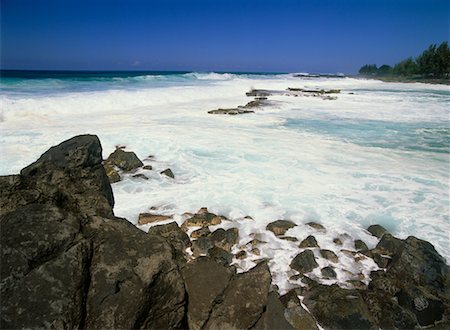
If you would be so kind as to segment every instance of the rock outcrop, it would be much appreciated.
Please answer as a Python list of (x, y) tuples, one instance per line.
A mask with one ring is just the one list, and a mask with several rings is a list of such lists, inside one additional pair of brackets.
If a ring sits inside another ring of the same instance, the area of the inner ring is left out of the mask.
[[(188, 263), (186, 251), (192, 245), (189, 237), (175, 222), (152, 227), (148, 234), (138, 229), (125, 219), (115, 217), (113, 213), (114, 198), (102, 161), (102, 149), (97, 136), (84, 135), (75, 137), (47, 151), (34, 163), (22, 170), (20, 175), (0, 177), (1, 197), (0, 221), (1, 263), (1, 328), (61, 328), (126, 329), (231, 328), (250, 329), (277, 304), (272, 298), (268, 300), (271, 278), (267, 263), (261, 263), (246, 273), (236, 274), (234, 266), (229, 266), (232, 255), (229, 251), (238, 240), (238, 230), (234, 228), (205, 233), (213, 247), (207, 251), (210, 257), (197, 259)], [(206, 226), (220, 222), (220, 218), (203, 209), (190, 220), (195, 225)]]
[(272, 232), (277, 236), (283, 235), (290, 229), (296, 226), (296, 224), (291, 221), (287, 220), (277, 220), (267, 225), (266, 229)]
[[(51, 148), (34, 163), (23, 169), (20, 174), (0, 177), (1, 311), (0, 327), (4, 329), (15, 328), (170, 329), (319, 329), (369, 329), (388, 328), (411, 329), (423, 327), (450, 328), (450, 268), (429, 242), (412, 237), (403, 240), (394, 237), (379, 226), (371, 226), (368, 231), (380, 239), (375, 248), (370, 250), (362, 241), (355, 244), (361, 252), (341, 249), (338, 255), (330, 250), (320, 249), (314, 237), (310, 236), (299, 244), (302, 249), (290, 263), (294, 280), (302, 283), (280, 298), (269, 269), (270, 260), (254, 260), (254, 268), (238, 274), (236, 268), (250, 253), (265, 256), (263, 243), (256, 234), (245, 246), (238, 246), (239, 230), (229, 226), (230, 220), (202, 208), (195, 214), (190, 214), (180, 228), (176, 222), (154, 226), (146, 233), (113, 213), (114, 200), (110, 184), (103, 165), (101, 144), (96, 136), (84, 135), (75, 137)], [(341, 284), (325, 285), (349, 272), (343, 269), (339, 259), (349, 258), (372, 259), (383, 269), (372, 271), (369, 277), (353, 278)], [(277, 235), (283, 235), (296, 224), (286, 221), (276, 221), (267, 227)], [(315, 230), (325, 233), (326, 229), (320, 224), (308, 223), (307, 231)], [(217, 228), (224, 220), (226, 229)]]
[(164, 238), (145, 234), (125, 220), (113, 216), (114, 200), (109, 182), (102, 164), (102, 149), (97, 136), (85, 135), (73, 138), (54, 147), (45, 153), (34, 163), (22, 170), (20, 175), (1, 178), (2, 198), (1, 235), (1, 328), (8, 328), (161, 328), (182, 327), (186, 301), (184, 285), (171, 247)]

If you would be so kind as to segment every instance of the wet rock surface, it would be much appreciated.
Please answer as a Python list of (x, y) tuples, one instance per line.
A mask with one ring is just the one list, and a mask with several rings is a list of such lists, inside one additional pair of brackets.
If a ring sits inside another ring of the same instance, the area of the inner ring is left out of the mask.
[[(253, 233), (250, 240), (240, 242), (239, 231), (230, 220), (210, 212), (205, 208), (184, 217), (185, 221), (181, 227), (175, 222), (153, 226), (146, 234), (125, 220), (113, 215), (114, 198), (101, 156), (101, 146), (96, 136), (84, 135), (68, 140), (44, 153), (39, 160), (22, 170), (21, 174), (0, 177), (1, 309), (1, 328), (79, 328), (124, 329), (318, 329), (318, 325), (326, 329), (369, 329), (388, 328), (411, 329), (423, 327), (450, 328), (450, 268), (431, 244), (417, 238), (398, 239), (379, 226), (370, 226), (367, 231), (380, 240), (373, 250), (360, 243), (352, 250), (353, 238), (346, 234), (340, 234), (337, 242), (326, 245), (320, 236), (327, 231), (321, 224), (305, 224), (306, 234), (318, 230), (317, 237), (324, 247), (335, 250), (320, 250), (314, 236), (309, 236), (300, 243), (300, 249), (292, 243), (282, 241), (287, 231), (296, 225), (286, 220), (271, 222), (268, 235), (281, 244), (290, 244), (301, 252), (291, 257), (289, 277), (294, 288), (280, 298), (269, 269), (272, 261), (265, 252), (267, 236), (261, 233)], [(357, 264), (372, 262), (380, 267), (368, 274), (345, 268), (345, 262), (354, 259)], [(254, 267), (244, 273), (238, 262), (245, 263), (252, 257)], [(155, 222), (168, 219), (158, 218)], [(293, 231), (301, 229), (300, 224)]]
[(312, 248), (319, 247), (318, 243), (314, 236), (310, 235), (302, 241), (299, 246), (301, 248)]
[(130, 151), (125, 151), (121, 148), (117, 148), (105, 161), (106, 164), (111, 164), (125, 171), (132, 171), (140, 167), (144, 166), (141, 160), (137, 157), (135, 153)]
[(244, 105), (240, 105), (234, 108), (221, 108), (208, 111), (208, 114), (217, 114), (236, 115), (253, 113), (258, 109), (275, 105), (277, 103), (268, 99), (272, 96), (295, 97), (317, 97), (326, 100), (336, 100), (338, 96), (333, 96), (330, 94), (339, 94), (341, 91), (337, 89), (332, 89), (328, 90), (322, 89), (317, 89), (295, 88), (289, 87), (284, 90), (275, 90), (253, 89), (246, 93), (246, 96), (255, 98), (251, 101)]
[(319, 266), (316, 261), (314, 255), (314, 253), (310, 250), (305, 250), (296, 256), (292, 261), (290, 267), (302, 273), (306, 273), (310, 272), (315, 268)]
[(213, 225), (217, 225), (221, 223), (222, 222), (222, 218), (214, 213), (210, 213), (207, 209), (208, 208), (201, 208), (198, 212), (184, 222), (182, 226), (183, 227), (187, 230), (188, 227), (194, 227), (198, 226), (203, 227), (207, 227)]
[(150, 223), (163, 221), (167, 220), (171, 218), (171, 216), (167, 216), (163, 215), (148, 213), (140, 213), (138, 219), (138, 224), (141, 225), (142, 225)]
[(165, 176), (169, 177), (173, 179), (175, 178), (175, 175), (174, 174), (170, 168), (166, 169), (160, 172), (160, 174), (164, 175)]
[(276, 221), (271, 223), (267, 225), (266, 229), (272, 232), (277, 236), (284, 235), (287, 231), (288, 230), (296, 226), (296, 224), (291, 221), (287, 220), (278, 220)]
[(380, 225), (370, 225), (367, 230), (374, 236), (378, 238), (381, 238), (385, 233), (389, 233), (388, 232), (385, 228)]

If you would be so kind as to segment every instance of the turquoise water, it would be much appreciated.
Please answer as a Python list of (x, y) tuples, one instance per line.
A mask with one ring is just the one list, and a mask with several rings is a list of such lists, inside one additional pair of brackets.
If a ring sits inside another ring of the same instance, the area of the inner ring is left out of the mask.
[(361, 120), (339, 119), (317, 120), (319, 119), (288, 119), (285, 126), (290, 129), (295, 129), (300, 131), (317, 133), (327, 137), (333, 138), (367, 147), (395, 149), (410, 151), (422, 151), (431, 153), (437, 153), (450, 154), (450, 130), (448, 122), (422, 122), (418, 123), (390, 122), (379, 120)]
[[(0, 88), (3, 93), (11, 96), (32, 95), (54, 95), (62, 93), (83, 92), (102, 91), (114, 89), (138, 90), (148, 88), (156, 88), (176, 86), (189, 86), (201, 84), (206, 84), (211, 80), (217, 78), (216, 74), (206, 74), (183, 71), (75, 71), (1, 71)], [(234, 75), (246, 77), (268, 77), (276, 75), (276, 73), (233, 73)]]

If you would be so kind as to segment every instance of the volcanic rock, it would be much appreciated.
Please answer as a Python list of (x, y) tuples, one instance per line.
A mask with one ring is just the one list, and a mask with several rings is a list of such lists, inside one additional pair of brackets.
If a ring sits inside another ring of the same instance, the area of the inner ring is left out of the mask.
[(208, 227), (203, 227), (199, 229), (192, 232), (190, 235), (191, 238), (196, 238), (205, 237), (211, 234), (211, 232)]
[(148, 213), (140, 213), (138, 219), (138, 224), (141, 225), (147, 224), (150, 223), (163, 221), (167, 220), (171, 218), (171, 216), (160, 215), (156, 214)]
[(212, 311), (208, 320), (205, 324), (204, 329), (248, 329), (257, 323), (264, 311), (266, 304), (271, 282), (270, 272), (266, 263), (264, 262), (259, 264), (252, 269), (245, 273), (234, 275), (228, 286)]
[(388, 232), (385, 228), (380, 225), (370, 225), (367, 230), (374, 236), (378, 238), (381, 238), (385, 233), (389, 233)]
[(367, 247), (366, 243), (359, 239), (357, 240), (355, 240), (354, 243), (355, 248), (357, 251), (361, 251), (363, 252), (368, 251), (368, 247)]
[(144, 165), (140, 159), (139, 159), (134, 152), (128, 152), (118, 147), (107, 159), (105, 163), (114, 165), (125, 171), (132, 171)]
[(213, 225), (217, 225), (221, 223), (222, 221), (221, 217), (209, 212), (206, 208), (201, 208), (195, 215), (185, 221), (183, 225), (187, 227), (195, 226), (206, 227)]
[(314, 236), (310, 235), (304, 239), (300, 244), (299, 247), (302, 248), (312, 248), (319, 247), (319, 246)]
[(310, 250), (305, 250), (296, 256), (292, 261), (290, 265), (291, 268), (296, 270), (300, 272), (301, 273), (306, 273), (310, 272), (315, 268), (319, 266), (315, 260), (314, 253)]
[(185, 291), (171, 247), (161, 236), (149, 236), (124, 219), (114, 217), (112, 208), (114, 204), (111, 188), (102, 163), (102, 150), (97, 136), (85, 135), (75, 137), (51, 148), (34, 163), (22, 170), (20, 175), (0, 181), (7, 190), (2, 192), (2, 210), (0, 238), (1, 246), (1, 328), (173, 328), (182, 326), (185, 304)]
[(267, 225), (266, 230), (272, 231), (274, 234), (278, 236), (283, 235), (287, 232), (287, 230), (296, 226), (296, 224), (291, 221), (287, 220), (277, 220)]
[(329, 250), (328, 250), (323, 249), (319, 251), (322, 257), (335, 263), (337, 263), (339, 261), (338, 257), (333, 251)]
[(292, 290), (280, 298), (280, 300), (286, 309), (285, 310), (284, 315), (287, 321), (292, 325), (294, 329), (301, 330), (318, 330), (316, 322), (312, 315), (307, 312), (301, 305), (297, 292), (294, 290)]
[(173, 179), (174, 177), (175, 179), (175, 177), (171, 169), (169, 168), (166, 169), (160, 172), (160, 174), (164, 175)]
[(279, 298), (278, 294), (273, 291), (269, 293), (268, 297), (265, 311), (260, 318), (253, 329), (270, 330), (278, 329), (283, 330), (294, 330), (295, 328), (286, 320), (285, 315), (285, 308), (281, 302)]
[(326, 231), (325, 227), (322, 225), (318, 223), (314, 222), (309, 222), (305, 224), (319, 231)]
[(202, 257), (197, 259), (193, 262), (188, 264), (183, 268), (182, 273), (185, 282), (186, 288), (189, 298), (188, 309), (187, 314), (189, 329), (196, 330), (200, 330), (208, 319), (215, 302), (217, 298), (223, 294), (228, 285), (233, 273), (231, 269), (209, 259), (209, 258)]
[(336, 273), (333, 268), (334, 267), (325, 267), (321, 269), (321, 273), (323, 277), (328, 278), (336, 278)]

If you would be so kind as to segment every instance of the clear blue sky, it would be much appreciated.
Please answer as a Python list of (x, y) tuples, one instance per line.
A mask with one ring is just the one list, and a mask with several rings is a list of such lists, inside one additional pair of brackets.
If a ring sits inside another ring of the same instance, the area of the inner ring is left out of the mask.
[(160, 0), (148, 1), (126, 0), (122, 1), (106, 0), (73, 1), (69, 0), (1, 0), (1, 68), (6, 69), (102, 70), (182, 70), (215, 71), (335, 72), (354, 73), (365, 63), (393, 64), (409, 56), (416, 56), (430, 44), (449, 40), (449, 0), (334, 0), (313, 1), (275, 0)]

